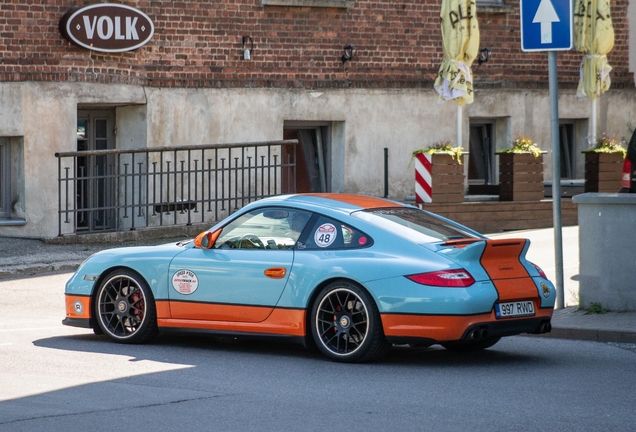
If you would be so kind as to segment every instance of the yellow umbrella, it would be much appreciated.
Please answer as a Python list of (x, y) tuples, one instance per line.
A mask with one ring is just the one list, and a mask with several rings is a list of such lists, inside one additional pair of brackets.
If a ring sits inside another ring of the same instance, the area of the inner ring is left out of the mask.
[(614, 44), (614, 31), (610, 11), (610, 0), (576, 0), (574, 18), (574, 30), (575, 48), (584, 54), (580, 71), (580, 79), (577, 92), (577, 96), (581, 97), (588, 96), (592, 98), (597, 98), (610, 87), (611, 81), (609, 75), (612, 68), (608, 63), (606, 55), (612, 48)]
[(444, 57), (434, 84), (434, 88), (440, 94), (439, 98), (442, 102), (452, 100), (461, 106), (472, 103), (474, 99), (471, 66), (479, 51), (479, 30), (476, 13), (476, 5), (475, 0), (443, 0), (440, 14), (442, 34)]

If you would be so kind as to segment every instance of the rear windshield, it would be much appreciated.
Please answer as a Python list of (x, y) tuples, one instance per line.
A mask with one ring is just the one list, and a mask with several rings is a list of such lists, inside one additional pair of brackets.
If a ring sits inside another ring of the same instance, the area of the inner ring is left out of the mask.
[(472, 231), (456, 226), (443, 219), (421, 210), (412, 208), (381, 208), (355, 212), (353, 216), (368, 222), (401, 237), (403, 237), (418, 243), (426, 243), (442, 241), (452, 239), (477, 238), (485, 238)]

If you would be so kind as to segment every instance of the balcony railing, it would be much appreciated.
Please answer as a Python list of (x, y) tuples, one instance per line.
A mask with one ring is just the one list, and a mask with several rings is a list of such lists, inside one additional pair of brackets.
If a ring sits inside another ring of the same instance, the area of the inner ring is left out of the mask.
[(196, 223), (211, 223), (220, 220), (248, 203), (262, 198), (296, 191), (296, 140), (250, 143), (224, 144), (116, 150), (99, 150), (55, 153), (58, 160), (58, 217), (59, 235), (113, 231), (135, 230), (155, 227), (189, 225)]

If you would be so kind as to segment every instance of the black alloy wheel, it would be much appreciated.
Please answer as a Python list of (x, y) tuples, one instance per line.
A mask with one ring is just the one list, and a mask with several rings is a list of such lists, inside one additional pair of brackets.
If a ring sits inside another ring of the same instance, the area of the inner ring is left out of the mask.
[(148, 341), (157, 334), (156, 309), (153, 295), (147, 284), (141, 276), (129, 270), (116, 270), (107, 275), (99, 287), (96, 294), (96, 308), (97, 320), (100, 330), (114, 341), (122, 343), (143, 343)]
[(312, 309), (311, 327), (314, 340), (321, 352), (334, 361), (347, 362), (362, 362), (372, 360), (384, 354), (389, 346), (384, 336), (379, 311), (370, 296), (361, 288), (351, 283), (344, 281), (338, 281), (330, 284), (320, 291)]

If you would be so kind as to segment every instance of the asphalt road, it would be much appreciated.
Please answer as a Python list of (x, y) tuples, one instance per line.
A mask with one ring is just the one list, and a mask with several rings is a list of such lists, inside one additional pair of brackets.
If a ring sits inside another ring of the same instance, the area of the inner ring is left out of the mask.
[(223, 431), (424, 430), (447, 431), (595, 431), (600, 430), (631, 431), (636, 421), (632, 392), (636, 385), (636, 353), (607, 344), (532, 337), (507, 337), (489, 350), (464, 356), (435, 347), (426, 349), (394, 348), (383, 361), (363, 365), (336, 364), (325, 359), (316, 351), (285, 343), (215, 338), (207, 335), (164, 334), (149, 345), (119, 345), (85, 330), (61, 326), (64, 310), (63, 286), (70, 274), (56, 275), (0, 281), (0, 431), (156, 431), (213, 430)]

